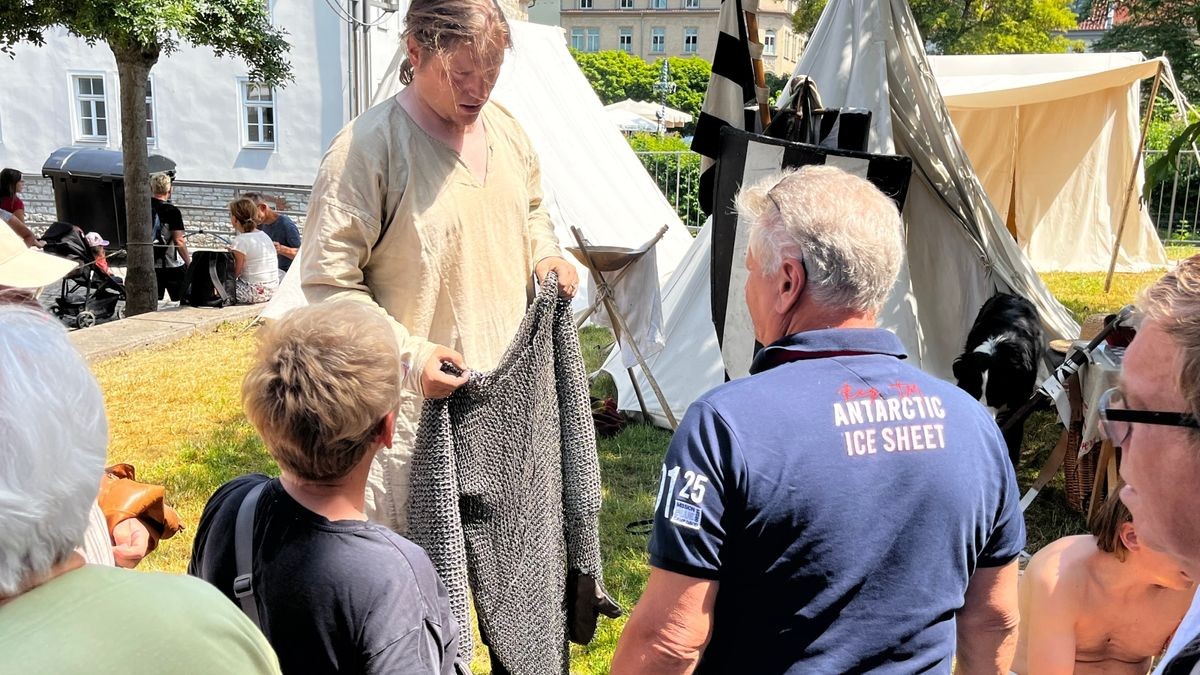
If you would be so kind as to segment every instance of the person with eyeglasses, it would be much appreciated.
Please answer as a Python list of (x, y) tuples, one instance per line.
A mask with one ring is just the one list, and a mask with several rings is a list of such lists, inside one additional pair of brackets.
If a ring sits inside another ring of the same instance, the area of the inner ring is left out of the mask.
[[(1145, 291), (1138, 306), (1144, 318), (1139, 331), (1126, 352), (1120, 385), (1103, 396), (1098, 409), (1108, 438), (1122, 450), (1120, 473), (1126, 484), (1119, 494), (1130, 511), (1143, 543), (1176, 557), (1191, 580), (1200, 579), (1200, 404), (1200, 254), (1178, 263), (1176, 267)], [(1200, 673), (1200, 608), (1194, 600), (1155, 674), (1172, 675)]]

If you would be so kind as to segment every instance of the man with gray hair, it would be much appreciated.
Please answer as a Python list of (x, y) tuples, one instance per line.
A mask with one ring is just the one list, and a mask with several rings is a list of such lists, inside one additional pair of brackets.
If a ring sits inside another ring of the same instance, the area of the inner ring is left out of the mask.
[(81, 545), (104, 467), (109, 434), (102, 392), (56, 317), (22, 305), (0, 304), (0, 485), (0, 673), (106, 673), (151, 670), (160, 673), (279, 673), (276, 657), (263, 636), (235, 605), (202, 581), (176, 575), (136, 572), (103, 565), (86, 564), (76, 549)]
[(1017, 557), (1025, 541), (1015, 479), (1001, 434), (985, 408), (955, 387), (903, 363), (904, 349), (894, 334), (875, 327), (878, 314), (895, 281), (904, 252), (900, 217), (892, 201), (866, 181), (823, 165), (778, 173), (740, 191), (737, 208), (750, 229), (746, 299), (757, 340), (766, 347), (756, 355), (750, 377), (729, 382), (705, 394), (689, 408), (667, 451), (654, 516), (648, 585), (619, 641), (612, 673), (726, 673), (950, 672), (953, 658), (963, 673), (1006, 673), (1012, 659), (1017, 627)]
[[(1106, 393), (1098, 405), (1108, 438), (1123, 450), (1120, 472), (1126, 483), (1120, 497), (1131, 513), (1142, 543), (1176, 557), (1191, 580), (1200, 580), (1200, 518), (1195, 517), (1200, 503), (1196, 490), (1200, 482), (1200, 264), (1200, 255), (1181, 262), (1145, 292), (1137, 305), (1144, 319), (1125, 356), (1120, 385)], [(1178, 630), (1156, 672), (1177, 675), (1200, 672), (1200, 599), (1196, 599)]]

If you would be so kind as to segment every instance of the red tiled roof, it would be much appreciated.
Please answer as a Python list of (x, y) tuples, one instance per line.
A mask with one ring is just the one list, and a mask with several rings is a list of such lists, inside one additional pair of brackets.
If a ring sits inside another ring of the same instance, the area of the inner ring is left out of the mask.
[(1090, 13), (1087, 17), (1081, 17), (1078, 22), (1077, 30), (1108, 30), (1114, 26), (1124, 24), (1128, 19), (1128, 9), (1121, 5), (1117, 5), (1112, 13), (1112, 19), (1110, 23), (1109, 16), (1110, 9), (1113, 5), (1113, 0), (1093, 0)]

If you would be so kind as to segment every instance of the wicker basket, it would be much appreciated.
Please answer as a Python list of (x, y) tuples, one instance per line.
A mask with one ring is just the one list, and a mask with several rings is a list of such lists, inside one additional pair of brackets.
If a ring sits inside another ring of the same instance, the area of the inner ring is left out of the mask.
[(1087, 509), (1096, 474), (1100, 450), (1098, 442), (1085, 454), (1079, 456), (1081, 429), (1077, 432), (1072, 428), (1072, 437), (1069, 441), (1068, 450), (1063, 462), (1063, 467), (1065, 482), (1066, 501), (1071, 508), (1077, 512), (1085, 514)]

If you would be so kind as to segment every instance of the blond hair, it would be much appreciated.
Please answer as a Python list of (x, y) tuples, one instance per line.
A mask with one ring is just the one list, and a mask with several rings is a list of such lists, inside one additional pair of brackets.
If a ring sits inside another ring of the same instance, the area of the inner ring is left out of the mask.
[(258, 208), (253, 200), (245, 197), (242, 197), (229, 203), (229, 210), (232, 217), (236, 222), (238, 231), (245, 233), (253, 232), (257, 227), (255, 219), (258, 213)]
[[(506, 18), (494, 0), (412, 0), (405, 17), (405, 27), (400, 39), (406, 43), (408, 38), (413, 38), (423, 52), (443, 59), (448, 52), (465, 45), (471, 48), (478, 63), (487, 63), (511, 46), (511, 34)], [(408, 85), (413, 82), (414, 68), (407, 56), (401, 63), (399, 77), (401, 84)]]
[(1096, 546), (1101, 550), (1115, 555), (1119, 561), (1124, 561), (1128, 551), (1121, 537), (1122, 525), (1133, 521), (1131, 513), (1121, 500), (1119, 496), (1120, 488), (1125, 484), (1119, 481), (1114, 492), (1087, 520), (1088, 529), (1096, 539)]
[(344, 477), (368, 452), (385, 416), (398, 408), (400, 396), (400, 355), (394, 334), (386, 318), (361, 304), (344, 300), (295, 309), (279, 321), (260, 330), (258, 351), (242, 385), (242, 398), (247, 417), (260, 434), (272, 456), (282, 469), (311, 482)]
[(1177, 263), (1175, 267), (1144, 292), (1137, 304), (1145, 316), (1159, 325), (1173, 340), (1180, 349), (1182, 362), (1178, 382), (1191, 414), (1200, 418), (1200, 253)]
[(814, 300), (828, 308), (879, 311), (895, 283), (904, 253), (901, 218), (894, 202), (868, 181), (831, 166), (806, 166), (774, 173), (740, 191), (736, 201), (737, 210), (750, 224), (749, 247), (763, 275), (770, 276), (778, 271), (784, 258), (802, 260)]
[(151, 174), (150, 179), (150, 185), (152, 193), (155, 196), (168, 194), (171, 190), (173, 181), (170, 175), (164, 172)]

